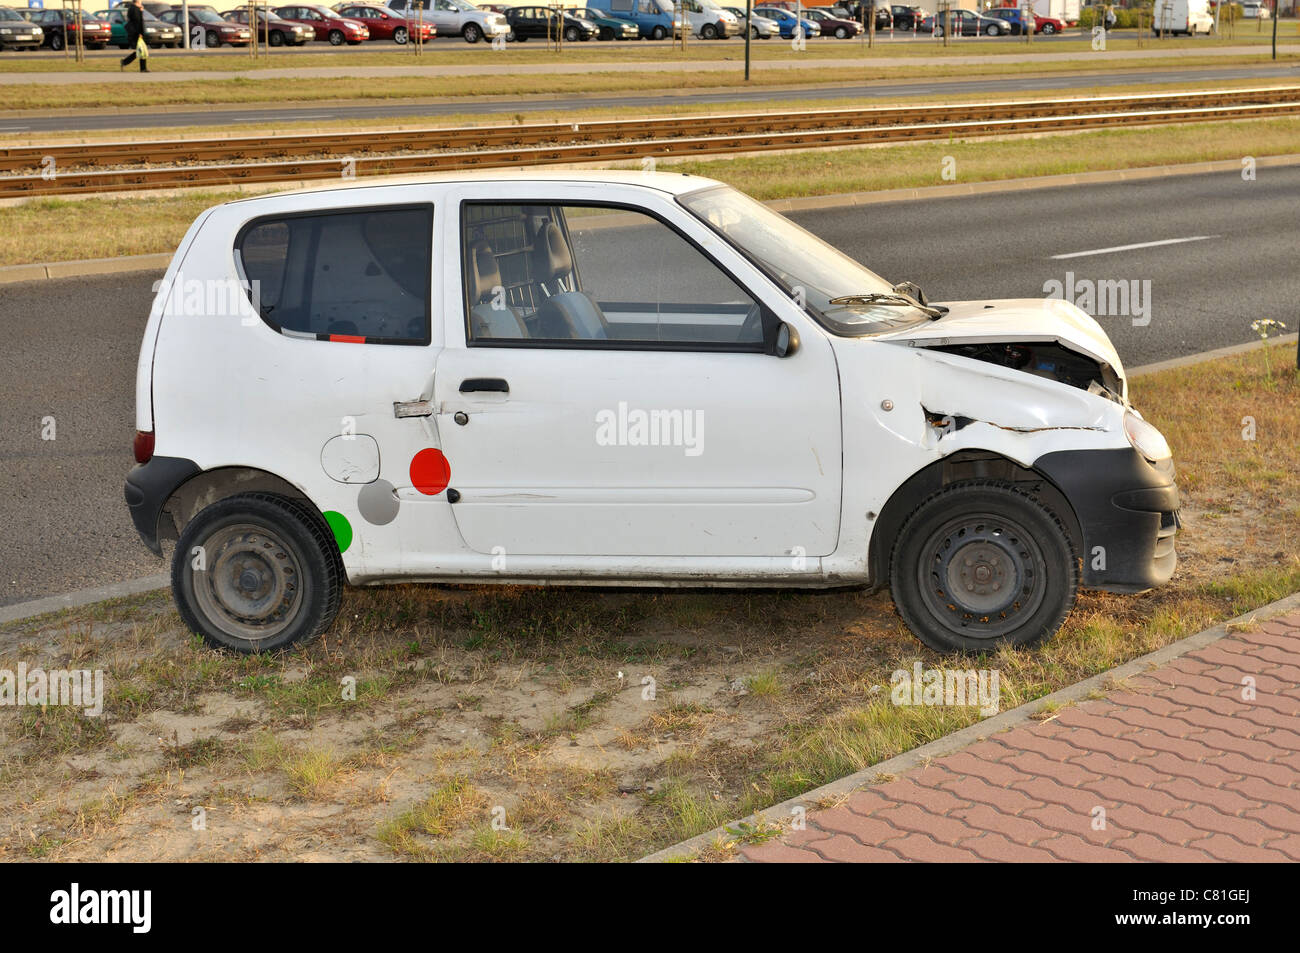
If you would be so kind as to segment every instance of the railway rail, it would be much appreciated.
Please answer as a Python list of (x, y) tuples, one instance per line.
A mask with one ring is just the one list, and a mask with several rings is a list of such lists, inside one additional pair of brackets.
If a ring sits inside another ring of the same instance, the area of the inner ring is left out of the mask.
[(0, 197), (60, 195), (236, 184), (326, 180), (346, 174), (361, 176), (694, 156), (1052, 132), (1123, 126), (1252, 119), (1300, 114), (1300, 85), (1256, 88), (986, 103), (964, 103), (655, 118), (421, 129), (374, 133), (332, 133), (210, 139), (60, 144), (0, 148)]

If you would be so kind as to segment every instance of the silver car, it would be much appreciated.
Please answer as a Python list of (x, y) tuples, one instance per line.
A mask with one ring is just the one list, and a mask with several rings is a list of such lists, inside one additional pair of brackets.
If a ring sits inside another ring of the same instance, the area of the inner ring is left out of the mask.
[[(769, 39), (780, 35), (779, 25), (772, 19), (753, 13), (750, 18), (750, 27), (751, 35), (757, 39)], [(723, 7), (724, 10), (734, 15), (740, 22), (742, 29), (747, 15), (743, 9), (735, 7)]]

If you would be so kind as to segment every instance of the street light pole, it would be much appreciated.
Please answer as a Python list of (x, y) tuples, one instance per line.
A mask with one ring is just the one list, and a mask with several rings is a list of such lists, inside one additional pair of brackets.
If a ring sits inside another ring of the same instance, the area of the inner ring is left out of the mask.
[(746, 82), (750, 81), (751, 61), (752, 19), (752, 12), (753, 4), (752, 0), (747, 0), (746, 5), (745, 32), (745, 73), (744, 77)]

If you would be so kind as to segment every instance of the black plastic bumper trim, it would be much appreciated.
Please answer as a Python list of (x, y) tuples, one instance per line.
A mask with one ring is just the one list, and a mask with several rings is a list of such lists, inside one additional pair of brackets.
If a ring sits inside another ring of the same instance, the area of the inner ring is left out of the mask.
[(190, 459), (155, 456), (148, 463), (135, 465), (128, 475), (125, 485), (124, 496), (134, 524), (144, 544), (157, 555), (163, 555), (158, 532), (159, 519), (166, 501), (181, 484), (200, 472), (200, 467)]

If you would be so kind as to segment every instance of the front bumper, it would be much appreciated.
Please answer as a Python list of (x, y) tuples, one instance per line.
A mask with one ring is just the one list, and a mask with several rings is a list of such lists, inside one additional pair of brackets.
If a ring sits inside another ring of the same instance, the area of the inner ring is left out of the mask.
[(1043, 455), (1033, 466), (1054, 482), (1072, 504), (1082, 533), (1083, 585), (1111, 592), (1130, 593), (1161, 586), (1171, 578), (1177, 565), (1174, 538), (1180, 523), (1178, 514), (1180, 502), (1172, 465), (1154, 466), (1132, 448), (1062, 451)]
[(159, 532), (159, 521), (165, 504), (178, 487), (201, 470), (194, 461), (182, 458), (155, 456), (148, 463), (135, 465), (129, 473), (125, 485), (124, 495), (133, 522), (144, 544), (157, 555), (162, 555)]

